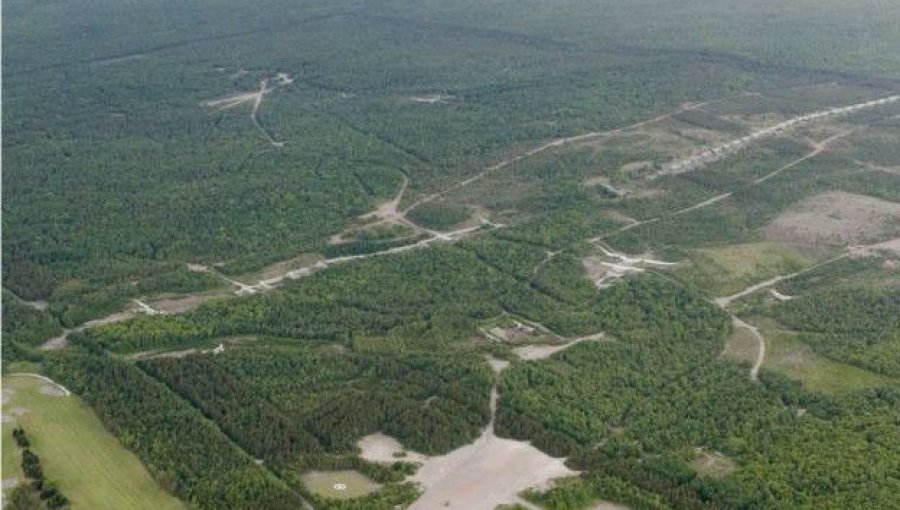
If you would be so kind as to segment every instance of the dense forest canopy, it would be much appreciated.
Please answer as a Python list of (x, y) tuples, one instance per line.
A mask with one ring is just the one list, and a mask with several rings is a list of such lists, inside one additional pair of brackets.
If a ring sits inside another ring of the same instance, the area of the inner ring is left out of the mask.
[[(196, 509), (389, 509), (412, 505), (427, 487), (415, 482), (425, 463), (492, 440), (527, 442), (579, 474), (515, 496), (547, 510), (585, 510), (605, 501), (637, 510), (897, 508), (900, 423), (900, 252), (900, 10), (889, 0), (730, 0), (266, 1), (10, 1), (3, 4), (3, 372), (38, 371), (75, 392), (164, 489)], [(316, 491), (303, 474), (351, 470), (372, 482), (373, 492), (340, 501)], [(368, 459), (357, 442), (380, 432), (403, 446), (389, 462)], [(16, 489), (13, 508), (40, 508), (34, 492)], [(57, 494), (78, 501), (64, 479)]]

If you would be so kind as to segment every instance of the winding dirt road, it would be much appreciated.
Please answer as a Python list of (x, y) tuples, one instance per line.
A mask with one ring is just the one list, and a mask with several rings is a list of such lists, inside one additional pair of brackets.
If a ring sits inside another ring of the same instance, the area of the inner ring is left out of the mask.
[(757, 328), (742, 320), (737, 317), (732, 315), (732, 321), (735, 327), (740, 327), (750, 332), (756, 339), (758, 344), (758, 348), (756, 358), (750, 372), (750, 377), (755, 382), (759, 381), (758, 377), (759, 371), (764, 361), (766, 352), (766, 341)]

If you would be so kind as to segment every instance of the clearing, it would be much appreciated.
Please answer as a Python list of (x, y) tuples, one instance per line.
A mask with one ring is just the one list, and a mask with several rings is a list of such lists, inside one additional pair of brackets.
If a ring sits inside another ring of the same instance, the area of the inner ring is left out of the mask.
[(377, 491), (381, 486), (360, 473), (352, 470), (341, 470), (339, 471), (310, 471), (302, 475), (301, 479), (308, 489), (317, 495), (326, 498), (343, 500), (363, 496)]
[(587, 341), (600, 341), (604, 339), (604, 333), (598, 333), (596, 334), (580, 337), (563, 344), (543, 345), (527, 345), (513, 349), (513, 352), (521, 359), (527, 361), (544, 359), (549, 357), (556, 353), (570, 348), (579, 343)]
[(582, 261), (588, 276), (598, 289), (608, 288), (617, 280), (628, 274), (643, 272), (648, 267), (669, 267), (677, 265), (676, 263), (662, 261), (651, 258), (648, 253), (641, 256), (631, 256), (614, 251), (602, 245), (597, 238), (590, 241), (595, 243), (600, 253), (584, 258)]
[(817, 195), (801, 201), (774, 219), (764, 230), (766, 239), (793, 247), (802, 252), (814, 254), (827, 253), (838, 247), (871, 243), (886, 239), (900, 230), (900, 204), (864, 195), (839, 192), (831, 192)]
[(4, 397), (4, 424), (3, 428), (4, 450), (3, 462), (4, 472), (15, 459), (6, 457), (9, 452), (20, 455), (11, 438), (12, 427), (19, 425), (24, 428), (32, 444), (33, 451), (40, 457), (47, 479), (58, 483), (60, 490), (72, 501), (72, 509), (111, 510), (145, 509), (150, 510), (185, 509), (184, 504), (161, 489), (133, 453), (128, 451), (103, 426), (97, 417), (76, 396), (66, 396), (60, 385), (35, 377), (7, 377), (2, 378)]
[(897, 383), (892, 378), (842, 362), (832, 360), (818, 354), (808, 345), (802, 342), (796, 333), (778, 329), (766, 327), (766, 336), (769, 346), (764, 365), (767, 369), (778, 371), (793, 379), (798, 380), (811, 389), (833, 394), (845, 393)]
[(365, 460), (372, 462), (385, 463), (393, 463), (398, 461), (419, 462), (423, 462), (426, 458), (424, 455), (404, 449), (400, 443), (393, 437), (380, 433), (376, 433), (364, 437), (358, 441), (357, 445), (361, 451), (360, 457)]
[[(472, 443), (440, 456), (427, 458), (420, 469), (410, 478), (423, 486), (424, 494), (410, 506), (408, 510), (432, 510), (438, 508), (469, 510), (493, 510), (497, 505), (521, 502), (519, 493), (528, 488), (547, 488), (553, 479), (579, 474), (565, 466), (564, 460), (550, 457), (526, 442), (500, 438), (494, 434), (494, 422), (499, 395), (495, 383), (491, 393), (491, 420), (481, 436)], [(496, 367), (501, 371), (505, 364)]]
[(728, 294), (735, 293), (759, 280), (797, 271), (809, 264), (805, 259), (789, 248), (773, 243), (749, 243), (696, 249), (691, 256), (692, 264), (682, 271), (690, 279), (702, 287), (716, 294)]
[(757, 337), (745, 328), (734, 328), (726, 344), (722, 357), (739, 362), (755, 363), (759, 350)]
[(729, 458), (720, 452), (710, 452), (702, 448), (695, 448), (696, 457), (690, 464), (699, 475), (715, 478), (720, 478), (729, 475), (738, 469), (738, 466)]

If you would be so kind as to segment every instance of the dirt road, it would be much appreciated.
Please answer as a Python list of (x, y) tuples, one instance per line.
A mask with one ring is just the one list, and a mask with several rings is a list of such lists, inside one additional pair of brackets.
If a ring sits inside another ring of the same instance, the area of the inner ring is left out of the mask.
[[(892, 103), (900, 100), (900, 94), (885, 97), (840, 107), (834, 107), (798, 116), (774, 125), (753, 132), (743, 137), (706, 149), (694, 156), (667, 164), (663, 169), (648, 178), (653, 179), (666, 175), (675, 175), (695, 170), (725, 157), (763, 138), (781, 134), (788, 130), (807, 125), (813, 122), (826, 118), (849, 114), (865, 109)], [(826, 146), (830, 141), (823, 142)]]
[(749, 324), (733, 315), (732, 317), (732, 321), (735, 327), (740, 327), (750, 332), (758, 342), (758, 348), (756, 358), (750, 372), (750, 377), (754, 382), (758, 382), (758, 373), (764, 361), (766, 352), (766, 343), (764, 338), (756, 327)]

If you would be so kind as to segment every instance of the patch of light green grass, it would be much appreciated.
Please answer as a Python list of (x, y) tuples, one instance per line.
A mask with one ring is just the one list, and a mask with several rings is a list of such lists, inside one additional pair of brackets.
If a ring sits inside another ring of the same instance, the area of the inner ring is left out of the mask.
[(183, 510), (184, 504), (164, 491), (151, 477), (135, 455), (125, 449), (102, 425), (92, 411), (75, 396), (52, 396), (41, 390), (48, 385), (36, 378), (16, 377), (3, 377), (3, 388), (8, 397), (3, 406), (3, 413), (11, 418), (3, 424), (3, 465), (5, 478), (8, 464), (8, 449), (17, 457), (21, 454), (11, 441), (11, 429), (17, 425), (23, 426), (32, 444), (32, 450), (40, 457), (46, 478), (57, 483), (60, 489), (72, 502), (71, 510)]
[(380, 486), (357, 471), (347, 470), (340, 471), (310, 471), (302, 475), (303, 482), (310, 491), (320, 496), (333, 499), (349, 499), (362, 496), (378, 490)]
[(762, 330), (767, 343), (767, 351), (763, 367), (780, 372), (794, 379), (798, 380), (811, 389), (836, 394), (898, 383), (895, 379), (845, 363), (832, 360), (818, 354), (808, 345), (800, 341), (794, 333), (775, 329)]

